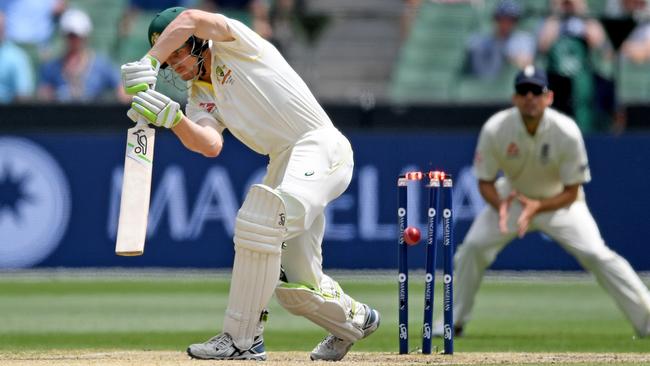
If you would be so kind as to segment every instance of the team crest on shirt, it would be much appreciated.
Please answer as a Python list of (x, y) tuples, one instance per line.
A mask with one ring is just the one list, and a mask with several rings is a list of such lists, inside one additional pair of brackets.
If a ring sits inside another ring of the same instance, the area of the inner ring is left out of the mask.
[(157, 41), (161, 33), (155, 32), (151, 35), (150, 42), (154, 46)]
[(199, 107), (210, 113), (212, 113), (215, 108), (216, 108), (216, 104), (212, 102), (201, 102), (200, 104), (199, 102)]
[(515, 158), (519, 157), (520, 152), (519, 148), (517, 144), (513, 142), (512, 142), (507, 146), (506, 153), (506, 157), (509, 158)]
[(217, 80), (218, 83), (222, 85), (227, 84), (233, 85), (232, 70), (228, 66), (224, 64), (225, 65), (219, 65), (215, 68), (215, 72)]
[(548, 143), (544, 143), (541, 148), (540, 155), (540, 160), (542, 164), (547, 164), (549, 161), (549, 150), (550, 148)]

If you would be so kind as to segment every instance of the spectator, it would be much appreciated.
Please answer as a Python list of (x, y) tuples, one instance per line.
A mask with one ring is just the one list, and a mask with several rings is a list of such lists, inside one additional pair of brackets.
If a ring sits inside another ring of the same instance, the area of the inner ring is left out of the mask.
[(6, 18), (5, 31), (5, 38), (15, 44), (21, 47), (26, 53), (30, 60), (32, 67), (31, 74), (37, 74), (38, 70), (38, 65), (45, 59), (49, 57), (52, 50), (51, 42), (55, 33), (57, 20), (66, 8), (66, 4), (65, 0), (0, 0), (0, 11), (4, 12)]
[(469, 74), (484, 79), (492, 79), (498, 77), (508, 64), (521, 68), (532, 63), (535, 52), (535, 44), (534, 37), (527, 32), (515, 30), (522, 14), (522, 10), (519, 4), (513, 0), (502, 0), (497, 6), (493, 14), (494, 28), (492, 34), (476, 34), (471, 36), (468, 43), (466, 59), (466, 64)]
[(298, 10), (303, 0), (275, 0), (269, 10), (269, 21), (273, 36), (272, 36), (270, 40), (283, 55), (290, 61), (290, 57), (288, 57), (288, 50), (290, 46), (295, 40), (294, 27), (299, 17)]
[(214, 13), (218, 12), (227, 16), (238, 20), (249, 26), (259, 35), (266, 39), (270, 39), (273, 35), (269, 19), (269, 8), (265, 0), (201, 0), (197, 7), (202, 10)]
[(34, 91), (34, 80), (32, 68), (29, 58), (25, 52), (5, 37), (5, 18), (4, 14), (0, 12), (0, 103), (4, 104), (16, 101), (23, 101), (29, 99), (32, 95)]
[(619, 17), (632, 17), (637, 21), (637, 25), (630, 35), (626, 39), (621, 46), (621, 54), (628, 59), (635, 63), (645, 63), (650, 61), (650, 20), (648, 14), (647, 0), (620, 0), (618, 3), (620, 7)]
[[(132, 28), (135, 21), (142, 12), (157, 12), (169, 8), (177, 6), (188, 6), (190, 1), (191, 0), (129, 0), (124, 12), (122, 15), (119, 30), (119, 37), (125, 37), (131, 34)], [(142, 51), (145, 52), (146, 48)]]
[(601, 24), (595, 19), (588, 16), (588, 10), (587, 3), (583, 0), (551, 0), (552, 15), (547, 18), (543, 25), (538, 38), (538, 47), (541, 52), (546, 53), (550, 51), (551, 47), (555, 45), (558, 40), (564, 37), (573, 37), (583, 40), (591, 48), (598, 48), (604, 46), (606, 38), (604, 30)]
[(404, 6), (401, 17), (400, 22), (400, 26), (401, 40), (403, 41), (407, 39), (410, 33), (410, 29), (417, 14), (417, 12), (420, 6), (421, 0), (403, 0)]
[(100, 99), (107, 92), (115, 95), (118, 99), (126, 102), (130, 99), (122, 91), (119, 80), (119, 72), (111, 63), (109, 59), (96, 53), (91, 49), (87, 47), (87, 39), (92, 30), (92, 23), (87, 14), (77, 9), (69, 9), (61, 17), (60, 28), (65, 38), (65, 48), (63, 56), (44, 64), (41, 69), (41, 78), (38, 92), (40, 99), (48, 101), (60, 101), (64, 102), (77, 101), (92, 101)]
[(538, 37), (538, 50), (547, 55), (547, 64), (550, 86), (555, 92), (554, 107), (559, 110), (574, 117), (580, 128), (584, 133), (596, 131), (601, 123), (598, 119), (600, 115), (608, 116), (611, 111), (598, 111), (601, 107), (596, 102), (596, 73), (591, 58), (592, 51), (603, 50), (607, 46), (605, 32), (599, 21), (588, 16), (587, 3), (583, 0), (551, 0), (553, 14), (548, 17), (543, 24)]
[(49, 42), (54, 34), (56, 18), (62, 14), (65, 9), (65, 0), (0, 0), (0, 10), (4, 11), (6, 15), (6, 38), (21, 45), (44, 46)]

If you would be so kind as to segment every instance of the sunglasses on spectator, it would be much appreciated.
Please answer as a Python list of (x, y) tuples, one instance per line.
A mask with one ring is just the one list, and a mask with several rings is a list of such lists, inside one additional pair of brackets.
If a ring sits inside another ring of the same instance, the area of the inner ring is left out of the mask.
[(542, 94), (547, 92), (548, 91), (547, 87), (543, 87), (538, 85), (530, 84), (520, 84), (522, 85), (517, 85), (515, 88), (517, 94), (522, 96), (526, 96), (529, 92), (536, 96), (542, 95)]

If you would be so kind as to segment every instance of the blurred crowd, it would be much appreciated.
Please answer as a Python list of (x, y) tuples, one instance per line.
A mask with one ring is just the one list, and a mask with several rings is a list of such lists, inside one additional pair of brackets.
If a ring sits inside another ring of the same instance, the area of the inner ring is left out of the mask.
[[(650, 64), (650, 10), (646, 0), (605, 0), (604, 8), (599, 15), (590, 9), (588, 0), (538, 0), (549, 1), (547, 15), (528, 10), (524, 6), (531, 3), (515, 0), (499, 0), (492, 12), (491, 29), (476, 32), (467, 39), (462, 73), (467, 76), (485, 80), (496, 80), (505, 70), (520, 69), (532, 63), (547, 69), (551, 88), (555, 94), (554, 107), (574, 117), (583, 131), (588, 132), (608, 129), (611, 123), (619, 123), (615, 84), (618, 68), (621, 62), (637, 64)], [(407, 9), (412, 9), (414, 0), (405, 0)], [(520, 26), (525, 21), (528, 27)]]
[[(306, 11), (308, 0), (120, 0), (119, 24), (112, 25), (111, 46), (98, 48), (95, 31), (106, 31), (96, 24), (103, 20), (96, 12), (89, 14), (75, 5), (104, 4), (96, 0), (0, 0), (0, 104), (30, 101), (65, 102), (129, 101), (119, 84), (119, 63), (140, 58), (148, 49), (145, 20), (156, 12), (171, 6), (187, 6), (222, 13), (242, 21), (273, 43), (286, 55), (298, 35), (312, 42), (327, 20)], [(616, 81), (619, 64), (650, 65), (650, 10), (646, 0), (598, 0), (598, 11), (591, 9), (592, 0), (403, 0), (402, 37), (406, 41), (412, 23), (425, 2), (448, 3), (452, 6), (465, 3), (486, 9), (483, 16), (489, 23), (482, 22), (465, 40), (464, 59), (458, 62), (461, 76), (490, 83), (494, 80), (510, 80), (505, 75), (532, 63), (546, 69), (555, 95), (555, 108), (573, 116), (584, 131), (595, 131), (617, 119)]]
[[(116, 101), (126, 103), (131, 100), (123, 91), (120, 84), (119, 67), (120, 56), (96, 50), (91, 39), (94, 28), (93, 20), (88, 13), (64, 0), (0, 0), (0, 104), (40, 101), (45, 102), (87, 102)], [(192, 7), (214, 12), (219, 12), (242, 21), (266, 38), (272, 40), (280, 49), (289, 35), (287, 29), (294, 6), (299, 0), (274, 0), (271, 6), (266, 0), (127, 0), (117, 28), (116, 46), (111, 49), (120, 50), (120, 41), (133, 37), (140, 40), (136, 52), (139, 59), (148, 49), (146, 38), (146, 29), (136, 29), (133, 24), (141, 14), (150, 15), (169, 7), (178, 6)], [(76, 0), (75, 4), (92, 6)]]

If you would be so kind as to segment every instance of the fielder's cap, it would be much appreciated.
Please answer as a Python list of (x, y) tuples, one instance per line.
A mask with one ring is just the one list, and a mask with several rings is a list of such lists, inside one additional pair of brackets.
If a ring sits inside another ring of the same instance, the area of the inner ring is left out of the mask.
[(81, 37), (87, 37), (92, 30), (92, 23), (90, 17), (84, 12), (78, 9), (73, 8), (65, 11), (62, 15), (60, 21), (60, 27), (62, 32), (68, 34), (74, 34)]
[(521, 85), (528, 84), (535, 85), (539, 86), (543, 88), (548, 88), (548, 79), (546, 74), (544, 70), (536, 67), (532, 65), (527, 65), (524, 69), (517, 73), (515, 80), (515, 87)]
[(181, 13), (187, 8), (183, 7), (171, 7), (160, 12), (155, 15), (149, 26), (148, 31), (148, 38), (151, 46), (153, 46), (157, 40), (160, 35), (169, 24)]
[(495, 18), (506, 17), (517, 19), (521, 17), (522, 13), (522, 9), (519, 3), (513, 0), (503, 0), (498, 3), (495, 9), (493, 15)]

